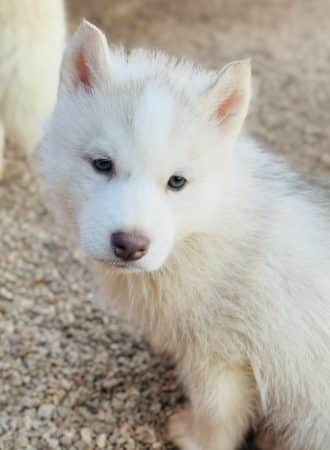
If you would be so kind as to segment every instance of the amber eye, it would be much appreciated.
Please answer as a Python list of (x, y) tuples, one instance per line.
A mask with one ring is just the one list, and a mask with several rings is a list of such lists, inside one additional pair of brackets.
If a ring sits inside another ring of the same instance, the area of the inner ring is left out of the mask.
[(174, 175), (170, 177), (167, 184), (170, 189), (177, 191), (181, 190), (185, 185), (187, 182), (187, 180), (183, 177), (178, 175)]
[(98, 159), (92, 160), (92, 165), (94, 169), (98, 172), (102, 173), (109, 174), (113, 172), (113, 167), (114, 167), (113, 163), (110, 159), (100, 158)]

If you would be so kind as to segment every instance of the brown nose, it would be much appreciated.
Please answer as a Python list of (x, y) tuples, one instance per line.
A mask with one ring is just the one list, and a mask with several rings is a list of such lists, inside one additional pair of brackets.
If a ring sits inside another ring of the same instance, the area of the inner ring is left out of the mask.
[(111, 235), (111, 244), (115, 255), (119, 258), (125, 261), (135, 261), (142, 258), (146, 253), (148, 249), (150, 241), (147, 237), (137, 234), (128, 233), (124, 232), (116, 232)]

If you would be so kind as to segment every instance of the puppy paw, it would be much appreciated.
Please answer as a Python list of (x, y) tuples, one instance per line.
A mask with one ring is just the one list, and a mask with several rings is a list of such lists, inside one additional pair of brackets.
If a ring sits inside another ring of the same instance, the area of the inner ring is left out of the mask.
[(192, 437), (192, 422), (191, 413), (188, 409), (183, 409), (178, 411), (171, 416), (168, 421), (168, 439), (176, 445), (183, 450), (200, 450), (200, 448), (193, 442)]

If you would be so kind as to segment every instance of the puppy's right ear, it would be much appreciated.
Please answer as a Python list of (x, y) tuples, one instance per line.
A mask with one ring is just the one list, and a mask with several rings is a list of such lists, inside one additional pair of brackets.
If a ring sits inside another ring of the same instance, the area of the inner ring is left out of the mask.
[(102, 31), (84, 19), (74, 34), (65, 51), (63, 57), (60, 76), (59, 93), (73, 93), (81, 89), (85, 89), (89, 93), (100, 82), (109, 77), (109, 52), (107, 40)]
[(221, 128), (226, 132), (228, 136), (234, 137), (238, 134), (247, 114), (251, 95), (251, 67), (250, 60), (243, 60), (239, 61), (235, 61), (225, 66), (220, 72), (215, 83), (210, 87), (206, 93), (206, 97), (207, 107), (210, 114), (218, 123)]

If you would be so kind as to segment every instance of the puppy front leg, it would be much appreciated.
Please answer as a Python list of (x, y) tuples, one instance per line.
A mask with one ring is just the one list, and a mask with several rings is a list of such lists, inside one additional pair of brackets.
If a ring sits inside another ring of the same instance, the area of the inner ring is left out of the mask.
[(191, 398), (191, 406), (187, 409), (179, 412), (170, 418), (169, 429), (169, 437), (183, 450), (236, 450), (242, 442), (251, 424), (256, 403), (256, 390), (254, 380), (250, 371), (247, 367), (232, 367), (217, 371), (213, 369), (203, 374), (203, 378), (191, 377), (188, 381)]

